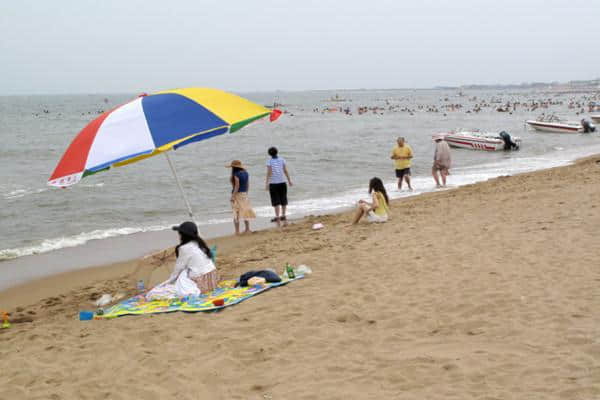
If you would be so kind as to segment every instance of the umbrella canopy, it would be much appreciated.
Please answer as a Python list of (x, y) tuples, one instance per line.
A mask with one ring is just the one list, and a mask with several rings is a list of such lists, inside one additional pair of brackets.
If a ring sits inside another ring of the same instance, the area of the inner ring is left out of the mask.
[(271, 120), (276, 119), (280, 114), (243, 98), (217, 89), (201, 88), (185, 88), (165, 91), (150, 95), (144, 95), (104, 113), (87, 125), (75, 138), (67, 149), (48, 181), (51, 186), (64, 187), (78, 183), (83, 177), (117, 166), (123, 166), (190, 143), (203, 140), (229, 132), (231, 133), (258, 119), (271, 115)]

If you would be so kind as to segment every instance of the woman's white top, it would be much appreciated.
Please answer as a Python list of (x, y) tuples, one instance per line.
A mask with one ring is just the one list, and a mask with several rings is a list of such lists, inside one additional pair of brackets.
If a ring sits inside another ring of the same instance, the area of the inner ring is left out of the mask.
[(196, 278), (212, 271), (216, 269), (214, 264), (210, 258), (203, 252), (195, 241), (191, 241), (179, 247), (179, 255), (176, 260), (175, 266), (173, 271), (169, 278), (168, 282), (172, 283), (175, 282), (180, 273), (187, 269), (189, 278)]

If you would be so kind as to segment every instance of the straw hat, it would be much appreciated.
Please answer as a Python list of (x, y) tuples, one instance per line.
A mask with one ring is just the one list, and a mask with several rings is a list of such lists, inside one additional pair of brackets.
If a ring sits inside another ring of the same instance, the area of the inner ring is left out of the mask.
[(241, 161), (239, 160), (233, 160), (230, 164), (226, 165), (227, 168), (231, 168), (235, 167), (237, 168), (246, 169), (243, 166)]

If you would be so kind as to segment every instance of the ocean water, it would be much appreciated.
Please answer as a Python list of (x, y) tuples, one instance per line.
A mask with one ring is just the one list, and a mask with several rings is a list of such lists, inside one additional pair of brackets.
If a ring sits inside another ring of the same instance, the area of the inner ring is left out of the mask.
[[(567, 105), (571, 102), (588, 103), (594, 94), (580, 94), (510, 91), (466, 91), (461, 95), (451, 90), (358, 90), (332, 92), (328, 91), (249, 93), (240, 94), (265, 106), (278, 102), (286, 113), (275, 123), (261, 120), (232, 135), (225, 135), (184, 147), (170, 153), (198, 222), (208, 225), (231, 222), (229, 171), (224, 165), (234, 159), (241, 159), (251, 176), (250, 197), (258, 216), (268, 217), (272, 215), (268, 194), (264, 189), (268, 148), (275, 145), (287, 162), (294, 185), (289, 191), (291, 217), (319, 213), (350, 206), (360, 198), (365, 198), (369, 179), (376, 175), (385, 181), (393, 198), (435, 190), (430, 172), (433, 153), (432, 134), (458, 128), (477, 128), (483, 130), (504, 130), (523, 139), (520, 151), (491, 153), (453, 149), (453, 167), (449, 182), (453, 187), (495, 177), (567, 164), (579, 157), (600, 152), (600, 137), (597, 133), (585, 135), (538, 133), (526, 129), (524, 121), (544, 112), (552, 112), (574, 119), (582, 117)], [(0, 261), (81, 245), (93, 239), (113, 238), (139, 232), (160, 231), (189, 218), (164, 155), (157, 156), (138, 163), (89, 176), (76, 185), (66, 189), (50, 188), (46, 182), (70, 142), (85, 125), (103, 111), (134, 98), (135, 94), (97, 95), (21, 96), (0, 97)], [(397, 192), (390, 152), (397, 136), (404, 136), (414, 152), (412, 171), (414, 192)], [(508, 101), (522, 103), (549, 99), (554, 103), (547, 108), (531, 111), (522, 106), (512, 113), (496, 112), (496, 107)], [(357, 115), (358, 106), (381, 107), (378, 111)], [(477, 113), (468, 111), (483, 101), (489, 105)], [(352, 115), (323, 108), (351, 108)], [(456, 111), (446, 111), (443, 107), (449, 104), (462, 104)], [(346, 101), (330, 101), (336, 95)], [(429, 112), (428, 107), (436, 107), (440, 112)]]

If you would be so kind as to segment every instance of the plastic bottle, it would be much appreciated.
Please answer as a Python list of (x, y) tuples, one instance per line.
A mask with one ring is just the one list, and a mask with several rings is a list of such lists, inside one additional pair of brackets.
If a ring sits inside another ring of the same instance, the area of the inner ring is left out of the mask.
[(293, 269), (291, 265), (288, 263), (286, 263), (286, 269), (287, 275), (289, 279), (293, 279), (295, 278), (295, 274)]
[(137, 287), (137, 291), (140, 293), (144, 291), (145, 287), (144, 285), (144, 281), (141, 279), (139, 280), (138, 281), (136, 287)]

